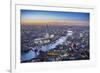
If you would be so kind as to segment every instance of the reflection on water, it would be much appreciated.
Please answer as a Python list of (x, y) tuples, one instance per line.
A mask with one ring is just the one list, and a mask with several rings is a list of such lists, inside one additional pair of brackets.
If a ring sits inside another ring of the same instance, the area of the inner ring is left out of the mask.
[[(25, 61), (29, 60), (33, 58), (34, 58), (38, 57), (36, 56), (40, 54), (39, 53), (40, 50), (45, 52), (50, 50), (56, 48), (57, 45), (61, 44), (66, 41), (67, 37), (68, 36), (63, 36), (61, 37), (57, 40), (54, 42), (50, 43), (50, 44), (37, 47), (31, 48), (33, 49), (28, 52), (28, 53), (21, 55), (21, 61)], [(37, 49), (38, 47), (38, 51), (36, 52), (35, 53), (35, 49)]]
[(21, 58), (21, 63), (32, 62), (42, 62), (61, 61), (78, 60), (88, 60), (90, 59), (90, 55), (89, 50), (90, 50), (89, 43), (89, 36), (90, 38), (89, 31), (89, 26), (68, 26), (70, 27), (66, 26), (66, 27), (62, 25), (63, 26), (49, 26), (49, 29), (51, 29), (47, 32), (45, 32), (45, 29), (47, 29), (43, 26), (41, 26), (41, 29), (35, 28), (38, 26), (23, 26), (21, 33), (21, 56), (20, 60)]

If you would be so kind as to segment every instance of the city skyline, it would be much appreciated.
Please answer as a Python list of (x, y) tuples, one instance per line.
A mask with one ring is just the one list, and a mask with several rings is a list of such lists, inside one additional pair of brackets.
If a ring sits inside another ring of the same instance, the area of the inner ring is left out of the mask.
[(89, 17), (89, 13), (77, 12), (65, 12), (53, 11), (49, 11), (31, 10), (21, 10), (21, 37), (21, 63), (38, 62), (46, 62), (61, 61), (65, 61), (82, 60), (89, 60), (90, 58), (90, 36), (89, 32), (90, 34)]

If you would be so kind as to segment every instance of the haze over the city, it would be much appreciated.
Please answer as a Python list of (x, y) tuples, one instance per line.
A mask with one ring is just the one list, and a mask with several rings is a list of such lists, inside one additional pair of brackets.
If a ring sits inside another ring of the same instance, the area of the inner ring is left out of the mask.
[(38, 62), (44, 62), (61, 61), (79, 60), (88, 60), (90, 59), (89, 42), (89, 13), (69, 12), (63, 12), (49, 11), (25, 10), (21, 10), (21, 63)]

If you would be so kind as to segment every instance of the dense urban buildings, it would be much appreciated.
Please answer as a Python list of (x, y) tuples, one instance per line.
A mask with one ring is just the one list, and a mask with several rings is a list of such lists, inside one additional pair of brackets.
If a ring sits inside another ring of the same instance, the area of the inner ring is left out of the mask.
[[(65, 11), (64, 13), (58, 12), (59, 16), (58, 14), (57, 19), (53, 18), (52, 19), (52, 21), (49, 16), (43, 14), (49, 14), (50, 12), (41, 11), (37, 11), (36, 10), (37, 14), (40, 12), (40, 17), (38, 16), (37, 15), (36, 20), (34, 17), (35, 11), (28, 10), (28, 12), (26, 9), (26, 12), (22, 10), (21, 25), (21, 63), (32, 62), (43, 62), (60, 61), (64, 61), (81, 60), (89, 60), (90, 56), (89, 37), (89, 14), (87, 13), (77, 13), (71, 12), (71, 16), (68, 12), (69, 16)], [(54, 13), (55, 15), (55, 12), (52, 12), (50, 13), (52, 14)], [(40, 18), (41, 20), (43, 19), (43, 21), (40, 22)], [(32, 16), (31, 18), (32, 14), (33, 11), (33, 19)], [(79, 14), (81, 16), (76, 16)], [(43, 15), (46, 17), (41, 17)], [(47, 20), (47, 16), (48, 18), (50, 20)], [(68, 16), (70, 18), (68, 19), (67, 16)], [(61, 20), (62, 21), (57, 21), (57, 20)], [(54, 17), (52, 16), (51, 14), (51, 17)], [(59, 18), (62, 17), (61, 19)], [(72, 21), (71, 19), (72, 16)], [(30, 13), (31, 15), (30, 17)], [(29, 16), (27, 16), (28, 14)], [(64, 16), (65, 14), (65, 18)], [(37, 20), (38, 18), (38, 22)], [(68, 21), (66, 20), (70, 20)], [(57, 12), (56, 13), (57, 15)]]

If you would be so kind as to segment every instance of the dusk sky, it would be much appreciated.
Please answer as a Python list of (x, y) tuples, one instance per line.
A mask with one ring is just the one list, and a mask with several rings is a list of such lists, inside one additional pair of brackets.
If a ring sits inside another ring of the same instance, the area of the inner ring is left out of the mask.
[(73, 22), (78, 23), (82, 24), (80, 25), (85, 25), (89, 24), (89, 13), (84, 13), (80, 12), (82, 13), (78, 12), (65, 12), (51, 11), (47, 11), (33, 10), (21, 10), (21, 24), (32, 24), (39, 23), (43, 24), (41, 23), (55, 22), (66, 22), (75, 23)]

